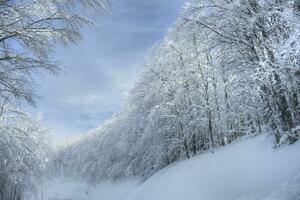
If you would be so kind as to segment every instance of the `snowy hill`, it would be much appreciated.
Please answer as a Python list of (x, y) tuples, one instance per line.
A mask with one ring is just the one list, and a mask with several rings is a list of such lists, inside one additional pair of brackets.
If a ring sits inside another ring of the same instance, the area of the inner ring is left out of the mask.
[[(257, 200), (268, 196), (272, 199), (285, 200), (293, 200), (300, 199), (300, 156), (296, 156), (300, 150), (300, 143), (287, 147), (276, 150), (272, 149), (272, 139), (259, 137), (238, 141), (219, 150), (213, 154), (208, 153), (180, 163), (172, 167), (162, 170), (136, 189), (127, 199), (130, 200), (169, 200), (167, 199), (178, 200), (184, 199), (193, 200), (197, 200), (201, 199), (208, 200), (218, 200), (253, 199)], [(294, 180), (298, 175), (298, 181)]]
[(233, 200), (300, 200), (300, 156), (298, 156), (300, 151), (300, 141), (290, 146), (283, 146), (278, 149), (273, 149), (273, 138), (264, 136), (250, 138), (244, 138), (216, 151), (215, 153), (207, 153), (197, 156), (192, 159), (179, 162), (160, 171), (153, 176), (141, 185), (137, 184), (133, 181), (124, 182), (120, 184), (101, 184), (95, 187), (88, 187), (85, 185), (72, 182), (51, 182), (52, 186), (48, 185), (44, 189), (45, 199), (50, 199), (55, 197), (46, 194), (54, 194), (58, 195), (56, 198), (79, 200), (158, 200)]

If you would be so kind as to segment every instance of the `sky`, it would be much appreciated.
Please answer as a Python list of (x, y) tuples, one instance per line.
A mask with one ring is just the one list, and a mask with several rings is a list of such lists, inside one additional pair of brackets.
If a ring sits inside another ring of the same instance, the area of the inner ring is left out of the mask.
[[(93, 128), (99, 126), (104, 120), (109, 119), (112, 115), (120, 110), (126, 94), (133, 86), (138, 74), (138, 70), (143, 63), (146, 52), (152, 45), (162, 39), (167, 30), (174, 22), (184, 4), (184, 0), (111, 0), (111, 14), (93, 16), (92, 19), (98, 26), (87, 27), (83, 31), (83, 40), (79, 44), (62, 48), (58, 48), (53, 57), (64, 65), (63, 72), (58, 76), (53, 76), (45, 75), (37, 80), (40, 86), (37, 91), (37, 95), (41, 97), (37, 101), (37, 107), (29, 109), (32, 114), (42, 116), (48, 127), (61, 139), (72, 137), (82, 134)], [(85, 15), (87, 11), (79, 11)]]

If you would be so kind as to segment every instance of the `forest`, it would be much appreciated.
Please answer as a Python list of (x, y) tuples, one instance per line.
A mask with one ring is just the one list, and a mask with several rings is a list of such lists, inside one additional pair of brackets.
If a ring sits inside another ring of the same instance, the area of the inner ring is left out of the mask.
[(106, 180), (116, 181), (135, 178), (143, 182), (160, 170), (181, 160), (186, 160), (208, 152), (212, 154), (219, 149), (245, 136), (271, 135), (275, 149), (283, 145), (293, 145), (300, 138), (300, 1), (296, 0), (191, 0), (185, 4), (176, 20), (162, 40), (158, 41), (148, 52), (143, 65), (140, 69), (136, 83), (126, 98), (122, 109), (97, 127), (76, 140), (56, 149), (49, 140), (49, 130), (41, 119), (37, 119), (26, 113), (23, 108), (24, 104), (35, 104), (35, 84), (33, 77), (40, 74), (60, 73), (61, 63), (52, 59), (52, 54), (59, 45), (77, 44), (81, 39), (81, 28), (94, 23), (76, 12), (76, 7), (81, 6), (97, 15), (110, 9), (109, 3), (101, 0), (28, 0), (21, 1), (0, 0), (0, 101), (1, 105), (0, 120), (0, 200), (26, 200), (35, 195), (39, 184), (44, 176), (64, 176), (92, 184), (98, 184)]

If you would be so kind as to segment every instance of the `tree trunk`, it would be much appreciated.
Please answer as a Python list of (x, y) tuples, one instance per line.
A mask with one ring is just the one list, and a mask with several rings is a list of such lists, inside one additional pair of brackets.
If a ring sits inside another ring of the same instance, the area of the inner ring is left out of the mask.
[(192, 137), (192, 146), (193, 154), (196, 155), (197, 151), (196, 138), (195, 132)]
[(214, 141), (212, 127), (212, 118), (211, 120), (212, 116), (211, 111), (209, 111), (208, 116), (208, 127), (209, 137), (210, 147), (212, 151), (214, 148)]
[(190, 159), (190, 157), (188, 149), (187, 141), (188, 140), (184, 139), (184, 146), (187, 158)]

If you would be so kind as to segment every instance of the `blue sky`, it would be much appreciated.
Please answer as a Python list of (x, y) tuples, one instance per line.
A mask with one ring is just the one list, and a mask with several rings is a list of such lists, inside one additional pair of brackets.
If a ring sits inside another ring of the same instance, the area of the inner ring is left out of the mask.
[(58, 49), (54, 55), (56, 59), (63, 63), (64, 67), (64, 72), (58, 76), (50, 76), (46, 75), (38, 79), (40, 86), (36, 93), (41, 97), (37, 102), (37, 107), (31, 110), (32, 114), (42, 113), (44, 121), (46, 122), (48, 127), (52, 128), (59, 137), (70, 137), (78, 135), (98, 126), (103, 121), (120, 110), (126, 92), (132, 87), (136, 78), (139, 67), (143, 64), (145, 54), (152, 45), (163, 37), (168, 27), (170, 27), (178, 15), (183, 5), (184, 0), (111, 0), (112, 6), (111, 15), (105, 15), (93, 17), (93, 21), (97, 23), (97, 27), (88, 27), (83, 30), (83, 40), (76, 46), (70, 46)]

